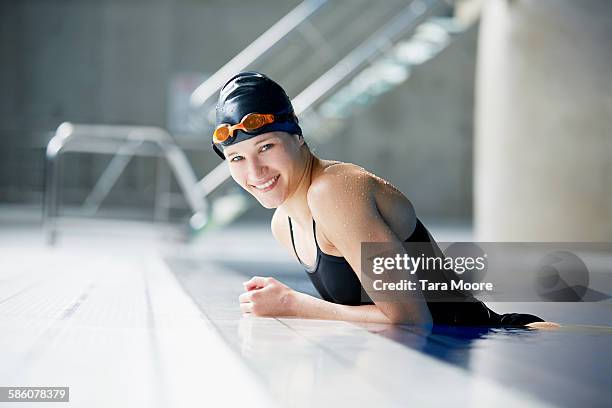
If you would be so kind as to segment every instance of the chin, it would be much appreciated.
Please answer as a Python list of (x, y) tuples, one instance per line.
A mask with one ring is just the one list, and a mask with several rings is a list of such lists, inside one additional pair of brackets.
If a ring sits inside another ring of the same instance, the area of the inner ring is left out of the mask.
[(267, 209), (274, 209), (278, 207), (282, 204), (282, 201), (278, 200), (269, 200), (263, 201), (258, 199), (258, 200), (263, 207)]
[(262, 206), (267, 209), (273, 209), (279, 207), (285, 200), (285, 196), (282, 194), (277, 194), (273, 196), (263, 196), (255, 195), (255, 197)]
[(266, 193), (262, 193), (256, 192), (251, 189), (249, 191), (257, 200), (261, 206), (267, 209), (273, 209), (277, 208), (283, 204), (287, 197), (286, 191), (283, 184), (279, 185), (273, 190)]

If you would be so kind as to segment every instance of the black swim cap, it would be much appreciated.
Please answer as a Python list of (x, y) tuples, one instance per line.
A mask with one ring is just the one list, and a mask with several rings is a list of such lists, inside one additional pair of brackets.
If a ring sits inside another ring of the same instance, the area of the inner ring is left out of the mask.
[(236, 131), (235, 136), (222, 143), (212, 144), (213, 149), (221, 158), (226, 159), (221, 150), (225, 147), (267, 132), (280, 131), (302, 135), (302, 130), (298, 124), (298, 120), (294, 113), (291, 101), (281, 86), (260, 72), (245, 71), (238, 74), (231, 78), (221, 89), (216, 107), (216, 126), (225, 123), (232, 125), (239, 123), (245, 115), (251, 113), (274, 114), (279, 119), (252, 132)]

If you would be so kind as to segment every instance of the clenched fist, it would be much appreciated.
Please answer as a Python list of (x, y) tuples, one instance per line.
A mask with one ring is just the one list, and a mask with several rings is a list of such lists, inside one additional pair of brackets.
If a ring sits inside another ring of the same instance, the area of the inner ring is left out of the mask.
[(260, 277), (256, 276), (243, 283), (246, 291), (239, 296), (240, 307), (243, 314), (252, 314), (256, 316), (289, 316), (293, 315), (293, 290), (272, 277)]

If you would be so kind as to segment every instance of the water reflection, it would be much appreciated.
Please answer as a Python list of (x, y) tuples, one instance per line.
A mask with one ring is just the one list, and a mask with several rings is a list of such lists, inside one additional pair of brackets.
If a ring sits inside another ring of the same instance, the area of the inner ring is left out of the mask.
[[(313, 406), (328, 401), (336, 400), (341, 396), (351, 404), (357, 404), (359, 395), (353, 392), (352, 388), (356, 383), (369, 393), (367, 384), (359, 384), (362, 380), (351, 370), (347, 370), (348, 361), (333, 353), (325, 347), (317, 347), (315, 341), (299, 334), (294, 330), (290, 329), (279, 320), (271, 318), (260, 318), (248, 316), (240, 319), (238, 327), (238, 333), (240, 340), (240, 352), (249, 365), (257, 371), (274, 397), (281, 402), (281, 406)], [(322, 342), (331, 341), (348, 336), (335, 334), (331, 331)]]
[(501, 328), (479, 327), (463, 327), (440, 325), (435, 325), (429, 330), (412, 326), (397, 326), (381, 325), (377, 327), (359, 324), (370, 332), (375, 333), (410, 348), (424, 353), (435, 358), (465, 369), (470, 369), (470, 353), (478, 347), (478, 343), (486, 339), (497, 338), (508, 336), (517, 336), (528, 337), (537, 335), (535, 330), (524, 328)]

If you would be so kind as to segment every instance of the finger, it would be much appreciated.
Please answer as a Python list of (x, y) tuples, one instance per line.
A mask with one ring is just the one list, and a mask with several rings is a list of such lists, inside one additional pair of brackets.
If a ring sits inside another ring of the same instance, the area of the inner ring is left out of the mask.
[(252, 290), (258, 288), (262, 288), (266, 285), (267, 281), (267, 278), (256, 276), (254, 276), (249, 280), (243, 283), (244, 286), (246, 290)]
[(239, 296), (239, 303), (243, 303), (252, 302), (252, 296), (253, 292), (245, 292), (240, 295)]
[(247, 285), (245, 282), (243, 285), (246, 291), (250, 291), (259, 289), (263, 289), (265, 287), (263, 286)]
[(247, 303), (241, 303), (240, 306), (242, 313), (252, 313), (253, 307), (253, 303), (249, 302)]
[(252, 278), (242, 284), (249, 290), (252, 288), (265, 286), (265, 278), (258, 276), (253, 276)]

